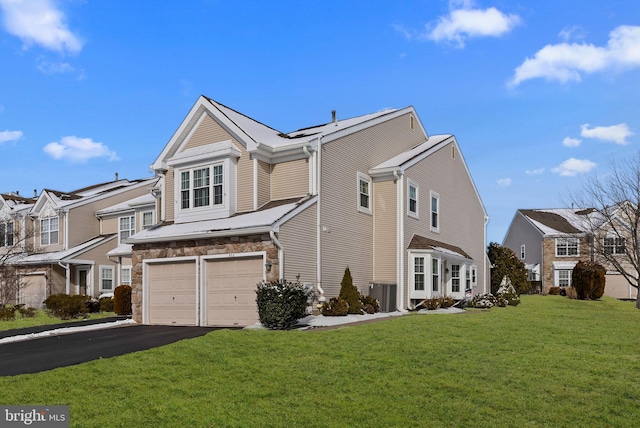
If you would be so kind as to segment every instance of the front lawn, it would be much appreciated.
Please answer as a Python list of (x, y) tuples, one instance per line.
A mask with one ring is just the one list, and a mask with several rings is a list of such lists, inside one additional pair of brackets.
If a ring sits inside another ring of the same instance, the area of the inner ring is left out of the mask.
[[(14, 320), (8, 321), (0, 321), (0, 331), (45, 325), (53, 324), (57, 324), (77, 321), (81, 321), (82, 318), (66, 320), (62, 320), (58, 318), (47, 315), (44, 310), (38, 310), (37, 316), (32, 318), (23, 318), (19, 316)], [(115, 312), (102, 312), (89, 314), (87, 319), (96, 319), (115, 316)]]
[(164, 427), (248, 426), (299, 427), (355, 426), (380, 427), (439, 426), (482, 427), (550, 427), (637, 426), (640, 414), (640, 313), (632, 303), (608, 299), (592, 302), (571, 300), (558, 296), (523, 296), (521, 306), (470, 311), (455, 315), (409, 315), (371, 324), (321, 331), (225, 330), (151, 350), (32, 375), (0, 378), (0, 404), (67, 404), (71, 406), (71, 427), (124, 427), (143, 426)]

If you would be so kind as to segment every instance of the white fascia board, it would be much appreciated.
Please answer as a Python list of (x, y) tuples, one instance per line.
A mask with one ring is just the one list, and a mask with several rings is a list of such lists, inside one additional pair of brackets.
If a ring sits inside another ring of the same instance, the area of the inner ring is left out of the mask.
[(124, 187), (102, 194), (87, 197), (80, 199), (76, 202), (71, 202), (60, 209), (65, 212), (69, 212), (71, 209), (79, 207), (84, 205), (90, 203), (116, 195), (123, 193), (130, 190), (135, 189), (142, 187), (149, 186), (151, 181), (155, 179), (156, 181), (159, 177), (152, 177), (150, 178), (141, 180), (140, 182)]
[(314, 151), (314, 146), (309, 140), (288, 145), (274, 147), (264, 144), (258, 143), (254, 150), (249, 151), (252, 159), (256, 159), (270, 164), (274, 164), (308, 158), (304, 150), (305, 147), (310, 151)]

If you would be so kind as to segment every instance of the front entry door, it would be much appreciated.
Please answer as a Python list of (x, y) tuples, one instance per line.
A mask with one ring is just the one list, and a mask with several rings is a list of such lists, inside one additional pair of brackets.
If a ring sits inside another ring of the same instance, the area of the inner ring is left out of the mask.
[(87, 295), (88, 293), (88, 275), (89, 271), (88, 269), (80, 268), (82, 269), (78, 269), (78, 294), (83, 295)]

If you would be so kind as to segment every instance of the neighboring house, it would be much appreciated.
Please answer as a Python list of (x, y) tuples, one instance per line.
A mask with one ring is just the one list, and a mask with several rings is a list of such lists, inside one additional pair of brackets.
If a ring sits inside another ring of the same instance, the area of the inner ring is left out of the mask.
[[(117, 284), (116, 265), (106, 254), (119, 246), (119, 231), (101, 230), (101, 223), (96, 216), (96, 212), (107, 207), (148, 194), (157, 181), (157, 177), (131, 181), (119, 178), (114, 181), (92, 186), (70, 192), (62, 192), (44, 189), (35, 200), (29, 200), (29, 206), (9, 217), (20, 224), (14, 230), (14, 239), (20, 245), (6, 262), (18, 270), (22, 283), (18, 295), (12, 300), (34, 307), (42, 307), (42, 302), (47, 296), (58, 293), (81, 294), (97, 297), (103, 293), (111, 293)], [(0, 212), (6, 212), (7, 207), (17, 210), (4, 200), (4, 206)]]
[[(611, 255), (624, 252), (624, 244), (607, 233), (608, 227), (596, 210), (590, 209), (521, 209), (516, 212), (502, 245), (511, 249), (526, 265), (530, 282), (539, 283), (543, 292), (547, 292), (552, 287), (570, 287), (573, 267), (580, 261), (596, 261), (607, 267), (607, 263), (598, 257), (597, 253), (606, 246)], [(626, 281), (624, 277), (608, 266), (606, 277), (605, 295), (617, 298), (635, 299), (638, 291)], [(596, 224), (597, 236), (590, 232), (594, 229)]]
[(428, 136), (413, 108), (393, 109), (343, 120), (333, 117), (329, 123), (288, 133), (277, 131), (205, 96), (200, 97), (151, 166), (160, 177), (158, 188), (159, 224), (123, 240), (132, 246), (132, 296), (134, 320), (147, 324), (244, 326), (257, 322), (255, 291), (258, 281), (297, 280), (329, 298), (338, 295), (344, 270), (348, 266), (361, 294), (379, 294), (388, 310), (413, 308), (420, 300), (445, 294), (462, 299), (466, 291), (487, 292), (486, 243), (485, 235), (487, 215), (454, 136), (450, 135)]

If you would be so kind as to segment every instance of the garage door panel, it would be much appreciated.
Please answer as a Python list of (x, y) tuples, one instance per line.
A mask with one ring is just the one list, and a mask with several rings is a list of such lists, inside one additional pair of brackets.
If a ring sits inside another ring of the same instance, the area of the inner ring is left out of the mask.
[(35, 274), (33, 275), (26, 275), (22, 277), (22, 283), (20, 291), (20, 303), (24, 304), (28, 307), (43, 308), (44, 306), (43, 302), (46, 298), (46, 274)]
[(263, 279), (263, 257), (250, 257), (252, 258), (211, 259), (206, 261), (207, 325), (226, 326), (246, 326), (256, 323), (258, 319), (255, 291), (259, 282)]
[(197, 325), (197, 308), (196, 265), (195, 261), (183, 261), (181, 262), (150, 263), (147, 270), (148, 278), (147, 278), (149, 310), (149, 324), (175, 325)]

